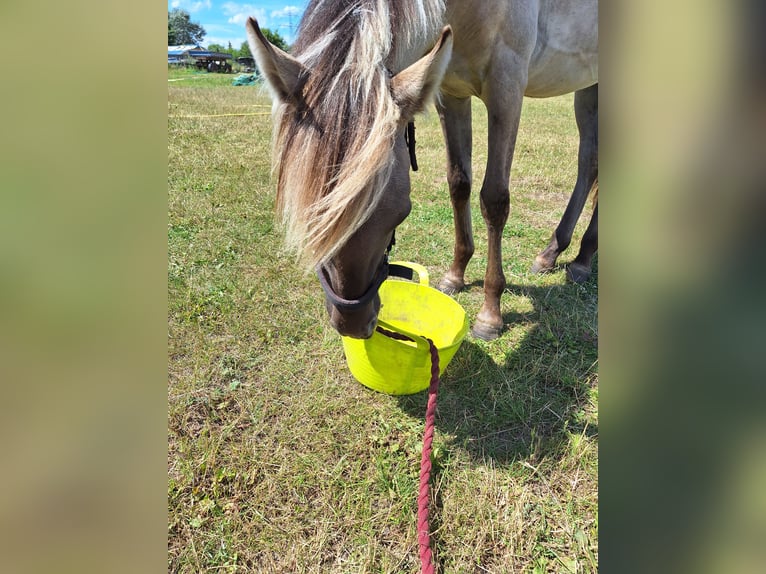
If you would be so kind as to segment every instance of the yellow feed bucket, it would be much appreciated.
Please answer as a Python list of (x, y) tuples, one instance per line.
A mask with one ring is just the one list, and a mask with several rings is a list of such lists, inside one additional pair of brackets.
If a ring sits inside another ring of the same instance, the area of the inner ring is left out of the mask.
[(393, 395), (413, 394), (428, 388), (431, 377), (431, 361), (430, 348), (426, 338), (431, 338), (439, 352), (440, 375), (444, 371), (463, 341), (468, 329), (468, 323), (464, 309), (450, 297), (429, 286), (428, 272), (423, 266), (408, 262), (396, 262), (417, 272), (419, 283), (390, 278), (383, 282), (379, 290), (381, 302), (378, 324), (385, 329), (409, 336), (413, 341), (397, 340), (375, 331), (370, 339), (341, 338), (350, 371), (360, 383), (377, 391)]

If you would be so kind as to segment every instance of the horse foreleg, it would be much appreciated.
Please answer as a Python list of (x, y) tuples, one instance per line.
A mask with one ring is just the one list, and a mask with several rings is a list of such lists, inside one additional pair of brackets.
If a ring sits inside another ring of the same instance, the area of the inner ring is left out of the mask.
[(455, 239), (452, 264), (438, 285), (439, 290), (451, 295), (461, 290), (465, 284), (464, 276), (466, 267), (474, 252), (474, 244), (472, 231), (470, 197), (471, 191), (471, 155), (472, 151), (471, 106), (470, 98), (459, 99), (443, 93), (437, 106), (447, 149), (447, 176), (453, 212)]
[(474, 336), (486, 340), (497, 339), (503, 328), (503, 320), (500, 308), (500, 299), (507, 283), (503, 271), (501, 244), (503, 232), (510, 211), (509, 185), (511, 166), (518, 131), (523, 95), (523, 86), (510, 79), (507, 83), (501, 83), (504, 89), (490, 91), (485, 102), (488, 112), (488, 162), (480, 194), (482, 214), (487, 227), (488, 259), (484, 282), (484, 302), (472, 330)]
[(481, 195), (481, 208), (487, 227), (487, 240), (488, 244), (487, 265), (484, 281), (484, 302), (472, 330), (473, 335), (484, 340), (491, 340), (497, 338), (502, 331), (503, 323), (500, 307), (500, 299), (506, 285), (506, 281), (502, 266), (501, 242), (503, 231), (509, 212), (510, 203), (507, 188), (505, 193), (485, 192), (483, 187)]
[[(545, 272), (554, 269), (558, 257), (570, 244), (573, 232), (598, 173), (598, 83), (590, 87), (576, 92), (574, 99), (575, 115), (580, 136), (578, 155), (578, 174), (575, 186), (561, 221), (554, 232), (547, 247), (537, 255), (531, 270), (535, 273)], [(589, 267), (585, 276), (586, 280), (589, 272)]]

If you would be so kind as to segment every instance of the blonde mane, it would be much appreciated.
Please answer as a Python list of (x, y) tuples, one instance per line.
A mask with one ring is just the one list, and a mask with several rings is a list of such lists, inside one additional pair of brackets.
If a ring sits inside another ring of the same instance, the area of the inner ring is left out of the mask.
[(273, 162), (277, 183), (277, 210), (285, 226), (287, 243), (308, 267), (326, 262), (373, 213), (388, 182), (393, 164), (392, 155), (400, 113), (389, 91), (390, 78), (431, 46), (443, 20), (443, 0), (424, 0), (413, 2), (388, 2), (381, 0), (313, 0), (307, 8), (292, 55), (310, 71), (302, 90), (302, 102), (276, 103), (274, 110)]

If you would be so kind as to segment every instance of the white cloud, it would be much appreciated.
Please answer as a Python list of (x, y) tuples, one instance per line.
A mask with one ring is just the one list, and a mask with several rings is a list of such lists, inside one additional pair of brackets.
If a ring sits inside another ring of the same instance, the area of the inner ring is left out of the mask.
[(275, 10), (270, 13), (272, 18), (286, 18), (290, 16), (296, 16), (301, 13), (301, 9), (295, 6), (286, 6), (279, 10)]
[(261, 26), (267, 26), (266, 13), (264, 9), (258, 8), (250, 4), (240, 4), (232, 2), (227, 2), (222, 5), (223, 14), (229, 17), (227, 21), (232, 24), (244, 25), (248, 17), (252, 16), (256, 18)]
[(194, 0), (174, 0), (170, 3), (172, 8), (180, 8), (190, 13), (198, 12), (204, 9), (208, 9), (208, 10), (212, 8), (212, 1), (210, 0), (192, 1)]

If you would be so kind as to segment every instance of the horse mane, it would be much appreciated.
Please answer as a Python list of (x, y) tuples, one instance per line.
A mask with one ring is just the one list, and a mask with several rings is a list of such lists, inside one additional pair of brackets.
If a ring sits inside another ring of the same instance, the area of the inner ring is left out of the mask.
[(596, 209), (595, 208), (598, 202), (598, 191), (599, 187), (598, 182), (598, 178), (597, 176), (592, 185), (590, 193), (592, 205), (592, 208)]
[(273, 162), (277, 184), (276, 208), (285, 226), (287, 243), (309, 267), (326, 262), (373, 213), (390, 176), (393, 163), (391, 159), (399, 119), (399, 110), (389, 92), (390, 77), (424, 53), (433, 42), (443, 19), (443, 0), (421, 0), (410, 2), (375, 0), (312, 0), (305, 11), (292, 53), (309, 71), (299, 102), (280, 102), (274, 106)]

